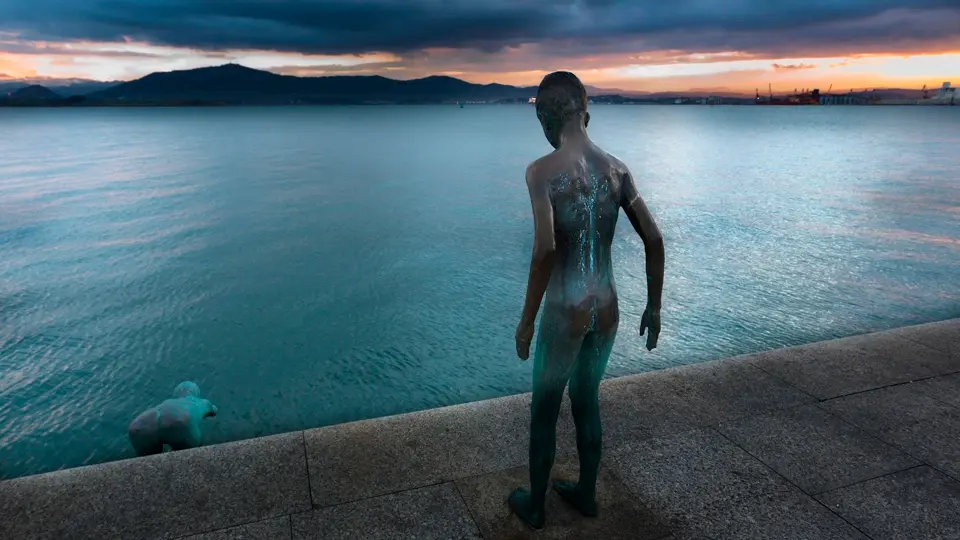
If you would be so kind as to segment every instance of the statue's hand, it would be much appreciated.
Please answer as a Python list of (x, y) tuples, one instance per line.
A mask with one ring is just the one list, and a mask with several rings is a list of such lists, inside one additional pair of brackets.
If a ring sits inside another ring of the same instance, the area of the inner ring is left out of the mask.
[(643, 312), (641, 323), (639, 330), (640, 335), (643, 336), (645, 331), (648, 331), (647, 336), (647, 342), (646, 346), (649, 352), (656, 348), (661, 326), (660, 309), (650, 309), (649, 307)]
[(534, 324), (521, 321), (516, 330), (516, 335), (515, 333), (517, 355), (522, 360), (527, 360), (529, 357), (529, 351), (534, 331)]
[(208, 400), (207, 401), (208, 408), (206, 414), (204, 414), (203, 418), (215, 417), (217, 415), (218, 409), (214, 404)]

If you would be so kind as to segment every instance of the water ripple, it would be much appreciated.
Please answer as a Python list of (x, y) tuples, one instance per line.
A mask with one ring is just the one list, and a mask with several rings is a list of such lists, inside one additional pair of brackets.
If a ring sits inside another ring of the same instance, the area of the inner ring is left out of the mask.
[[(195, 380), (222, 411), (204, 427), (207, 442), (224, 441), (529, 391), (531, 365), (515, 359), (513, 337), (526, 283), (533, 232), (522, 167), (549, 149), (529, 107), (449, 108), (328, 108), (280, 109), (2, 110), (0, 121), (15, 132), (0, 163), (0, 476), (16, 476), (131, 456), (125, 428), (136, 414), (166, 398), (180, 380)], [(776, 111), (747, 108), (595, 107), (590, 131), (596, 141), (629, 163), (667, 239), (667, 269), (661, 347), (648, 353), (636, 331), (646, 299), (643, 245), (622, 219), (614, 245), (622, 324), (608, 374), (621, 375), (960, 315), (956, 270), (960, 265), (960, 188), (953, 180), (960, 158), (942, 148), (957, 148), (956, 111), (859, 108)]]

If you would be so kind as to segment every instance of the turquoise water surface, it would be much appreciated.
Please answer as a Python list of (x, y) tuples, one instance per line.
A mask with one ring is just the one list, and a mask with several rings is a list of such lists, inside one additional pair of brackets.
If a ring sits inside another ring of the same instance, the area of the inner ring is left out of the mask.
[[(220, 442), (529, 391), (531, 366), (514, 357), (513, 332), (520, 315), (532, 242), (532, 220), (523, 175), (526, 164), (550, 150), (530, 106), (310, 108), (0, 109), (0, 417), (0, 478), (133, 456), (125, 431), (137, 413), (164, 400), (180, 380), (195, 380), (221, 413), (205, 423), (207, 443)], [(642, 244), (622, 217), (613, 249), (622, 320), (608, 375), (617, 376), (960, 315), (960, 107), (687, 107), (595, 106), (589, 134), (630, 166), (665, 235), (667, 266), (660, 348), (649, 354), (635, 332), (646, 298)]]

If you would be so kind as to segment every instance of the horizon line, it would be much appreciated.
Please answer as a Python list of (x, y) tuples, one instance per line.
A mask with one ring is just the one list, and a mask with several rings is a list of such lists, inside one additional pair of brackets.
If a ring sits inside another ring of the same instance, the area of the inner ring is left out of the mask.
[[(401, 82), (418, 81), (433, 78), (442, 78), (451, 79), (477, 86), (488, 86), (497, 85), (521, 89), (535, 88), (539, 85), (514, 85), (496, 82), (476, 83), (450, 75), (434, 74), (408, 79), (399, 79), (379, 74), (344, 74), (302, 75), (277, 73), (268, 69), (253, 68), (234, 61), (230, 61), (219, 65), (184, 69), (159, 70), (151, 72), (142, 76), (125, 80), (105, 80), (68, 77), (62, 78), (52, 77), (0, 78), (0, 84), (22, 83), (31, 85), (44, 86), (41, 81), (49, 81), (62, 82), (66, 85), (90, 83), (114, 84), (118, 85), (143, 79), (156, 74), (181, 73), (204, 70), (219, 69), (229, 66), (236, 66), (249, 70), (272, 74), (281, 77), (291, 77), (304, 79), (337, 78), (351, 77), (360, 78), (371, 78), (376, 77)], [(606, 88), (584, 83), (585, 88), (627, 94), (658, 94), (707, 92), (728, 93), (740, 95), (750, 95), (749, 91), (726, 88), (650, 91), (613, 88)], [(865, 87), (861, 92), (884, 90), (913, 90), (920, 91), (924, 88), (896, 87)], [(936, 90), (942, 84), (949, 84), (951, 81), (943, 81), (939, 84), (934, 83), (925, 85), (927, 90)], [(856, 87), (840, 93), (854, 93), (859, 92)], [(819, 88), (804, 88), (803, 91), (819, 90)], [(761, 87), (756, 87), (755, 92), (761, 94)], [(794, 92), (801, 91), (801, 88), (794, 88)]]

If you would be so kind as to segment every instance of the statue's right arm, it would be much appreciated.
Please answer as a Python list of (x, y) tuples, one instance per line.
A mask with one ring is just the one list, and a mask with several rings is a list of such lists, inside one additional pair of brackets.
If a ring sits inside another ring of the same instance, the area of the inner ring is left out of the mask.
[(521, 325), (533, 325), (547, 287), (552, 269), (556, 247), (554, 233), (554, 220), (553, 209), (550, 199), (548, 182), (536, 171), (536, 164), (532, 164), (526, 171), (526, 180), (531, 201), (534, 225), (534, 243), (530, 266), (527, 289), (521, 321)]
[(648, 292), (648, 308), (656, 311), (660, 310), (663, 285), (665, 260), (663, 239), (660, 231), (654, 219), (639, 193), (631, 174), (624, 166), (621, 187), (621, 205), (631, 224), (644, 243)]

